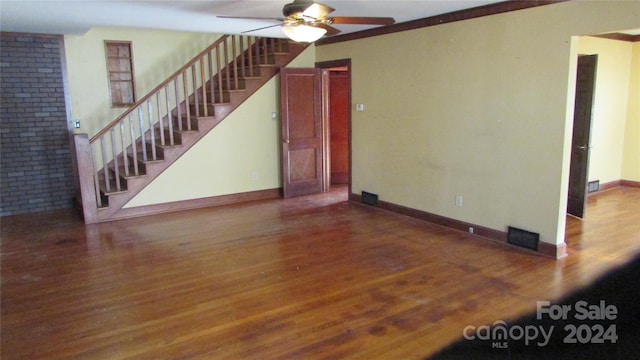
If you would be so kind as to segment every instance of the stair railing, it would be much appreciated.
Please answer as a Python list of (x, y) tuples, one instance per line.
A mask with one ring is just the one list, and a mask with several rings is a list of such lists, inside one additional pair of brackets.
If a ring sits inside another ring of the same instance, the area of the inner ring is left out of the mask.
[(282, 50), (283, 40), (247, 36), (225, 35), (208, 47), (150, 92), (132, 105), (121, 115), (89, 140), (92, 157), (96, 204), (98, 208), (106, 206), (102, 193), (112, 193), (126, 190), (126, 182), (123, 177), (144, 175), (144, 164), (151, 161), (163, 160), (156, 147), (176, 146), (176, 131), (192, 130), (192, 118), (204, 116), (213, 116), (213, 104), (225, 102), (225, 91), (238, 89), (240, 77), (252, 75), (256, 66), (267, 61), (268, 53)]

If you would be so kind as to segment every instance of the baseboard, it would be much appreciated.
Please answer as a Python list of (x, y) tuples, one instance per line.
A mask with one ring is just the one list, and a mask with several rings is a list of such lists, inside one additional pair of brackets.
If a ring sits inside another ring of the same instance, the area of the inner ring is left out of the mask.
[(178, 211), (191, 210), (202, 208), (234, 204), (252, 201), (274, 199), (280, 198), (282, 193), (281, 188), (262, 190), (233, 194), (224, 195), (188, 200), (128, 208), (124, 208), (114, 214), (112, 220), (116, 220), (128, 218), (145, 216)]
[(331, 184), (333, 185), (348, 184), (349, 182), (349, 174), (348, 172), (338, 173), (332, 172), (330, 178), (331, 176)]
[(617, 180), (613, 181), (600, 184), (598, 191), (592, 192), (593, 193), (588, 193), (588, 197), (589, 196), (595, 195), (601, 192), (620, 187), (621, 185), (621, 180)]
[[(378, 201), (376, 207), (393, 212), (432, 223), (449, 228), (468, 233), (469, 227), (473, 227), (474, 231), (474, 235), (493, 241), (503, 243), (508, 246), (528, 252), (535, 253), (548, 257), (559, 259), (567, 256), (566, 247), (566, 243), (556, 245), (542, 242), (539, 242), (537, 251), (526, 249), (507, 243), (507, 233), (475, 224), (473, 224), (423, 211), (383, 201)], [(361, 195), (352, 193), (348, 196), (350, 201), (359, 203), (361, 199)]]
[(616, 180), (600, 184), (599, 190), (591, 193), (586, 194), (588, 197), (592, 196), (597, 195), (605, 191), (621, 187), (629, 187), (640, 188), (640, 181), (624, 180)]
[(542, 242), (538, 242), (538, 253), (542, 254), (542, 255), (556, 259), (560, 259), (565, 257), (568, 255), (567, 252), (566, 243), (564, 242), (560, 244), (553, 244)]
[(640, 181), (625, 180), (621, 180), (620, 182), (621, 186), (628, 187), (640, 188)]

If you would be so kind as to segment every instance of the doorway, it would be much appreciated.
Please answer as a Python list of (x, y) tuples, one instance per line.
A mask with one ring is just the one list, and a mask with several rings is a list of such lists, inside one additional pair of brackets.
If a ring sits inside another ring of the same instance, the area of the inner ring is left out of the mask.
[(325, 108), (324, 120), (326, 152), (325, 191), (329, 190), (332, 186), (348, 186), (350, 195), (351, 185), (351, 77), (351, 63), (350, 59), (339, 60), (316, 63), (316, 67), (322, 69), (325, 86), (323, 92), (324, 110)]
[(280, 95), (282, 119), (281, 123), (282, 143), (282, 166), (283, 194), (285, 198), (330, 191), (331, 186), (348, 187), (348, 194), (351, 194), (351, 92), (350, 59), (316, 63), (316, 68), (281, 68)]

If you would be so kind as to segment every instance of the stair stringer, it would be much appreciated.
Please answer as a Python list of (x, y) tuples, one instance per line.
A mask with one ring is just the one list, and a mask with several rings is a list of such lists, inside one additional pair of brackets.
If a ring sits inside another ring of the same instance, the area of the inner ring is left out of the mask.
[(271, 79), (279, 73), (279, 69), (286, 66), (305, 50), (307, 46), (290, 42), (288, 55), (280, 55), (276, 57), (275, 64), (266, 66), (260, 65), (260, 79), (250, 79), (246, 81), (246, 86), (244, 90), (231, 93), (229, 103), (215, 104), (215, 116), (197, 118), (199, 130), (181, 133), (183, 145), (163, 148), (164, 157), (162, 161), (146, 162), (146, 175), (127, 179), (127, 190), (122, 192), (109, 194), (108, 207), (98, 209), (98, 222), (103, 222), (151, 214), (140, 208), (123, 208), (130, 201), (204, 137)]

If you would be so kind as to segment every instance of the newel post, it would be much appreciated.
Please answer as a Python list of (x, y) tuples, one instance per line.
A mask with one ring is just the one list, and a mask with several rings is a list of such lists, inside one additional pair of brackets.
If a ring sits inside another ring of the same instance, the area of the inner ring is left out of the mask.
[(94, 164), (90, 142), (87, 134), (74, 134), (75, 152), (77, 171), (79, 183), (80, 197), (82, 209), (83, 217), (86, 224), (98, 223), (98, 216), (97, 197), (95, 183), (95, 173)]

